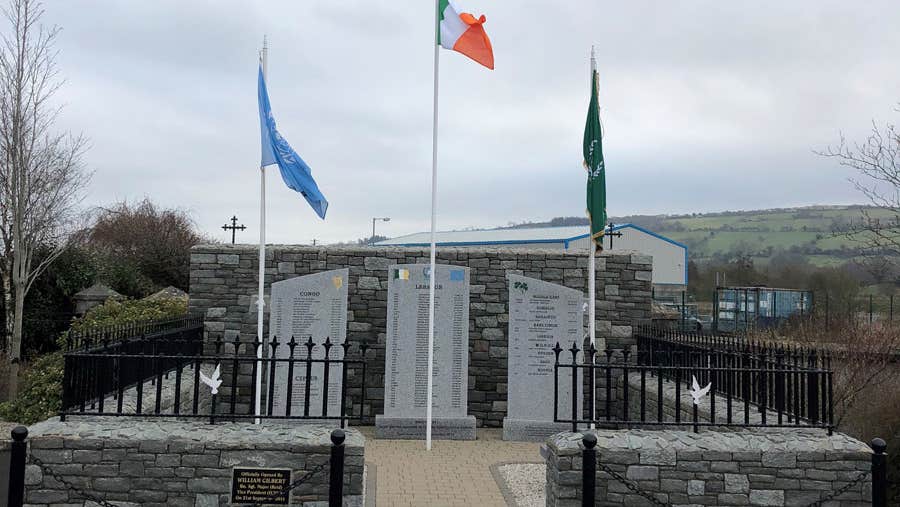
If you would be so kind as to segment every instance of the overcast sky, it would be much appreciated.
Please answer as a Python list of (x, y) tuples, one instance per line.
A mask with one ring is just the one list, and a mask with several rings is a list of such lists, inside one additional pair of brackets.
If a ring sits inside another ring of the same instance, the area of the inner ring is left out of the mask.
[[(464, 10), (487, 16), (486, 29), (493, 42), (497, 70), (490, 71), (453, 52), (440, 52), (439, 230), (584, 215), (584, 176), (580, 146), (589, 94), (589, 51), (593, 43), (597, 48), (610, 215), (690, 212), (863, 202), (847, 180), (849, 172), (811, 153), (836, 141), (841, 130), (851, 139), (864, 137), (871, 120), (893, 120), (900, 95), (900, 67), (898, 63), (900, 2), (805, 1), (729, 2), (459, 0)], [(326, 221), (320, 221), (301, 197), (284, 186), (274, 166), (268, 174), (268, 242), (279, 243), (335, 242), (369, 236), (372, 216), (389, 216), (392, 222), (378, 224), (378, 233), (395, 236), (429, 229), (431, 159), (433, 18), (431, 1), (284, 0), (151, 1), (46, 0), (47, 22), (61, 25), (59, 66), (67, 81), (57, 98), (64, 106), (60, 127), (84, 133), (92, 143), (85, 162), (95, 174), (85, 204), (98, 205), (146, 196), (163, 205), (184, 208), (212, 238), (227, 239), (220, 227), (233, 213), (250, 228), (238, 237), (249, 244), (258, 240), (259, 200), (259, 139), (256, 94), (257, 53), (265, 33), (269, 39), (269, 93), (280, 131), (308, 163), (330, 205)]]

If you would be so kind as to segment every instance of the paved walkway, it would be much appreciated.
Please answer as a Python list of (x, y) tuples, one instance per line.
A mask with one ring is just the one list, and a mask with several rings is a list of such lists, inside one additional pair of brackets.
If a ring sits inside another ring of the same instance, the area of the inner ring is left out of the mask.
[(540, 443), (503, 442), (501, 429), (478, 429), (476, 441), (452, 441), (434, 440), (431, 452), (426, 451), (424, 441), (400, 440), (375, 440), (373, 427), (359, 428), (366, 438), (365, 455), (366, 463), (375, 465), (376, 479), (376, 503), (378, 507), (389, 506), (458, 506), (465, 507), (488, 506), (506, 506), (503, 497), (491, 473), (490, 465), (508, 462), (543, 462), (539, 452)]

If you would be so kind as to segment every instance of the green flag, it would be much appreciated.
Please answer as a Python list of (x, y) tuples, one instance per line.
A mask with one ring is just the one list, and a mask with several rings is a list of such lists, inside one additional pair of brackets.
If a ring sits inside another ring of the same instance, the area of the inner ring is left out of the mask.
[(602, 134), (599, 114), (598, 91), (598, 74), (592, 65), (591, 96), (584, 134), (583, 149), (584, 165), (588, 173), (587, 184), (587, 212), (591, 225), (591, 237), (601, 251), (602, 249), (602, 239), (607, 222), (605, 176), (605, 169), (602, 148)]

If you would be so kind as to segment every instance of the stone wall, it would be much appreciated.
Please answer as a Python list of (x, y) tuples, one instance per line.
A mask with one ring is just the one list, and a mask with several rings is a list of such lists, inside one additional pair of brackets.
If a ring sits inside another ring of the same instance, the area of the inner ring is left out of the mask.
[[(587, 258), (585, 254), (561, 251), (518, 251), (499, 249), (443, 248), (438, 250), (437, 262), (470, 267), (471, 278), (469, 350), (468, 413), (475, 416), (481, 426), (500, 426), (506, 413), (508, 302), (507, 273), (521, 274), (585, 291), (587, 286)], [(306, 247), (277, 245), (266, 248), (266, 292), (272, 282), (332, 269), (349, 268), (349, 307), (347, 340), (352, 344), (367, 343), (371, 346), (367, 359), (367, 404), (361, 408), (369, 424), (382, 412), (383, 402), (388, 265), (404, 263), (429, 263), (428, 248), (364, 247)], [(202, 245), (191, 250), (190, 309), (206, 316), (208, 339), (234, 340), (237, 336), (252, 337), (256, 334), (256, 305), (258, 248), (247, 245)], [(597, 336), (611, 347), (632, 346), (632, 326), (650, 321), (651, 257), (641, 254), (617, 251), (600, 255), (597, 260)]]
[[(324, 463), (323, 468), (294, 490), (291, 505), (323, 505), (328, 499), (329, 464), (331, 446), (330, 433), (333, 427), (265, 423), (260, 426), (227, 423), (212, 425), (200, 422), (131, 418), (75, 418), (64, 423), (50, 420), (31, 426), (28, 440), (30, 454), (42, 461), (49, 470), (32, 463), (26, 467), (26, 504), (36, 506), (81, 504), (85, 498), (55, 479), (50, 472), (60, 475), (64, 480), (93, 495), (124, 506), (157, 506), (212, 507), (229, 504), (232, 467), (269, 467), (294, 469), (293, 480)], [(344, 491), (346, 505), (362, 505), (363, 484), (364, 438), (356, 430), (346, 429)]]
[[(607, 466), (643, 491), (654, 495), (658, 501), (671, 504), (712, 505), (807, 506), (853, 481), (871, 469), (871, 452), (868, 446), (843, 434), (828, 435), (824, 430), (768, 430), (728, 432), (702, 431), (698, 433), (667, 430), (596, 431), (598, 457), (596, 499), (598, 505), (644, 505), (648, 503), (602, 469), (600, 464)], [(581, 506), (582, 478), (582, 433), (561, 433), (552, 437), (544, 446), (547, 467), (546, 506)], [(868, 505), (871, 494), (871, 478), (867, 476), (827, 505), (840, 506)]]

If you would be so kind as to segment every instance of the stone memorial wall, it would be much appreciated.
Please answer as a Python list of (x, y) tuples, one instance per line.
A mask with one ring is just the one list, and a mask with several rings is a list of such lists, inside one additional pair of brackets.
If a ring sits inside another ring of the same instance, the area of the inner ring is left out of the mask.
[[(584, 252), (506, 250), (494, 248), (440, 248), (437, 253), (437, 263), (469, 267), (468, 414), (476, 416), (479, 425), (500, 427), (507, 411), (508, 295), (507, 274), (527, 276), (582, 291), (587, 287), (587, 258)], [(347, 341), (352, 344), (368, 343), (367, 402), (364, 408), (368, 424), (373, 423), (375, 414), (383, 414), (389, 266), (397, 264), (428, 264), (428, 248), (360, 247), (313, 247), (274, 245), (266, 249), (266, 295), (271, 283), (324, 271), (348, 268), (349, 275), (346, 283), (349, 296)], [(256, 333), (256, 308), (258, 247), (251, 245), (200, 245), (192, 249), (190, 283), (190, 310), (205, 315), (209, 339), (232, 340), (239, 335), (252, 338)], [(650, 320), (651, 258), (645, 255), (618, 251), (599, 255), (597, 259), (597, 336), (613, 347), (633, 345), (632, 326)], [(239, 379), (246, 387), (250, 385), (249, 371)], [(351, 391), (358, 401), (360, 392)], [(250, 403), (248, 387), (245, 399)]]

